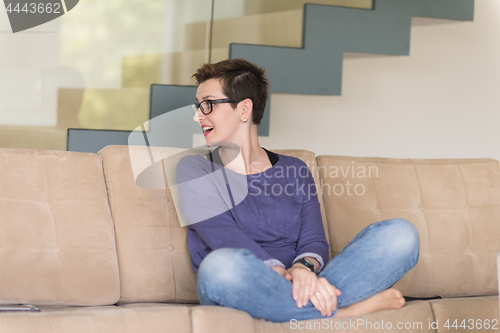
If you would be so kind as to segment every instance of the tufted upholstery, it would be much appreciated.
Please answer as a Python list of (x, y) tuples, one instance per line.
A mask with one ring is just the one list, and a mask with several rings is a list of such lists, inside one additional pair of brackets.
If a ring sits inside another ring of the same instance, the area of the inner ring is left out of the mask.
[(329, 228), (332, 251), (336, 254), (363, 228), (373, 222), (398, 217), (405, 218), (414, 224), (420, 235), (420, 258), (417, 266), (396, 285), (405, 295), (416, 297), (431, 297), (437, 295), (445, 297), (479, 295), (492, 295), (497, 293), (497, 280), (495, 272), (495, 258), (500, 249), (500, 170), (497, 161), (488, 159), (413, 160), (330, 156), (318, 156), (318, 163), (322, 183), (325, 207)]
[[(186, 241), (186, 229), (180, 226), (175, 207), (168, 186), (159, 186), (165, 189), (144, 189), (135, 184), (135, 176), (151, 164), (149, 151), (143, 147), (125, 146), (107, 146), (98, 153), (103, 159), (110, 205), (115, 225), (118, 258), (120, 271), (121, 291), (120, 303), (164, 301), (197, 302), (195, 275), (192, 269)], [(150, 148), (156, 162), (168, 156), (183, 151), (178, 149), (155, 147)], [(160, 174), (160, 183), (167, 183), (166, 179)]]
[(51, 151), (20, 149), (1, 149), (0, 168), (0, 210), (1, 214), (0, 233), (0, 303), (19, 303), (81, 305), (99, 305), (115, 303), (119, 297), (119, 280), (114, 231), (109, 208), (102, 167), (102, 159), (99, 155), (56, 151)]
[[(108, 146), (97, 154), (34, 150), (0, 149), (0, 207), (2, 214), (0, 226), (0, 303), (24, 302), (41, 306), (42, 312), (26, 313), (0, 312), (0, 332), (133, 332), (146, 329), (152, 332), (255, 332), (296, 331), (289, 323), (260, 322), (241, 311), (219, 307), (157, 303), (162, 302), (197, 302), (195, 276), (192, 270), (186, 242), (186, 229), (181, 227), (175, 205), (175, 186), (169, 186), (173, 160), (186, 150), (157, 147)], [(436, 331), (427, 324), (439, 320), (439, 333), (447, 319), (498, 319), (498, 296), (478, 297), (482, 295), (497, 295), (495, 258), (500, 249), (500, 210), (500, 170), (497, 161), (485, 159), (465, 160), (412, 160), (326, 156), (315, 157), (312, 152), (301, 150), (276, 150), (276, 152), (300, 158), (309, 166), (322, 193), (320, 200), (326, 230), (333, 254), (338, 253), (358, 231), (373, 222), (394, 217), (406, 218), (418, 228), (421, 241), (420, 262), (396, 285), (406, 296), (476, 296), (438, 300), (409, 302), (399, 311), (382, 311), (352, 318), (358, 321), (424, 324), (419, 328), (395, 330), (409, 332)], [(331, 331), (319, 320), (302, 322), (313, 326), (311, 332)], [(375, 328), (354, 328), (348, 325), (339, 332), (380, 331)], [(332, 324), (347, 324), (351, 318), (334, 318)], [(136, 186), (136, 178), (149, 185), (148, 189)], [(142, 179), (153, 160), (153, 173)], [(65, 305), (94, 305), (90, 307), (69, 307)], [(110, 305), (119, 301), (119, 306)]]

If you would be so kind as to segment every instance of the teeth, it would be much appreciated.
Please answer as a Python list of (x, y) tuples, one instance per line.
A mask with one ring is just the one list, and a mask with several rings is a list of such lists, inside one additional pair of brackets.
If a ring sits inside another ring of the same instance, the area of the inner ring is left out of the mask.
[(208, 127), (210, 126), (206, 127), (202, 127), (202, 130), (205, 132), (209, 130), (212, 130), (214, 128), (212, 127)]

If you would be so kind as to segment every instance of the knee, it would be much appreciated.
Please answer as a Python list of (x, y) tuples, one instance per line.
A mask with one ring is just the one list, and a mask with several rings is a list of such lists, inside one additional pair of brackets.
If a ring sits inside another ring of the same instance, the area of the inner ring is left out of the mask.
[(397, 218), (393, 219), (382, 221), (382, 222), (387, 230), (387, 235), (393, 245), (399, 252), (404, 253), (408, 255), (418, 256), (419, 250), (419, 235), (417, 230), (413, 224), (407, 220), (402, 218)]
[(250, 251), (245, 249), (235, 249), (225, 248), (223, 249), (218, 249), (211, 252), (204, 258), (199, 267), (198, 272), (198, 283), (202, 283), (214, 286), (220, 285), (223, 286), (229, 286), (237, 284), (241, 280), (244, 275), (245, 261), (244, 257), (248, 255)]

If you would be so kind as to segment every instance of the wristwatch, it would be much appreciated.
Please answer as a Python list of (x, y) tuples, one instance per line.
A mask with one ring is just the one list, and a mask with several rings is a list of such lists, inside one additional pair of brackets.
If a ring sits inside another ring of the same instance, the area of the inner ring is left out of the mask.
[(313, 272), (314, 272), (314, 266), (313, 262), (312, 262), (308, 259), (304, 257), (294, 262), (296, 263), (300, 263), (307, 267), (308, 268)]

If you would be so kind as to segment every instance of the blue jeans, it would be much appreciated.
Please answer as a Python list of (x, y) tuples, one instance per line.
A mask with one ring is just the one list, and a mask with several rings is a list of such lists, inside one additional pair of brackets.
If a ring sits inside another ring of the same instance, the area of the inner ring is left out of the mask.
[[(199, 268), (197, 280), (198, 294), (201, 305), (218, 305), (245, 311), (255, 318), (262, 318), (275, 322), (286, 322), (292, 319), (302, 320), (324, 318), (310, 301), (303, 308), (298, 308), (292, 297), (292, 283), (270, 268), (266, 266), (247, 249), (230, 249), (226, 248), (213, 251), (205, 257)], [(414, 225), (403, 219), (391, 219), (372, 224), (364, 229), (336, 256), (329, 261), (317, 276), (325, 278), (342, 293), (337, 300), (339, 309), (364, 300), (392, 286), (408, 271), (414, 267), (418, 260), (419, 252), (419, 237)], [(335, 309), (331, 317), (338, 313)]]

